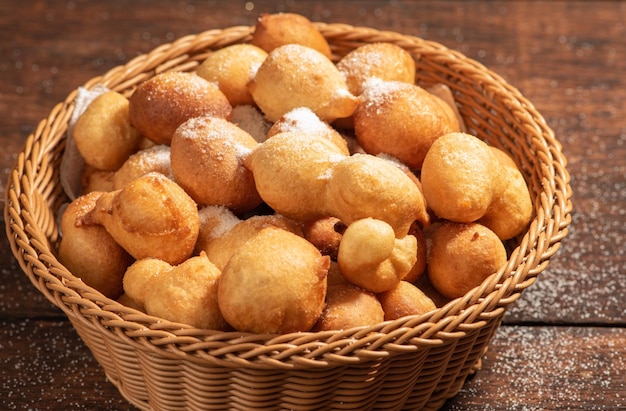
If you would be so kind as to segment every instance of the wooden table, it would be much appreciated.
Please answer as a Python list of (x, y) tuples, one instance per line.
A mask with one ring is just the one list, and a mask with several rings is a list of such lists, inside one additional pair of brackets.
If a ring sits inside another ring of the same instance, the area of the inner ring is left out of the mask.
[[(109, 1), (105, 2), (0, 0), (0, 187), (2, 191), (23, 141), (49, 111), (79, 84), (156, 47), (187, 34), (234, 25), (252, 25), (261, 12), (289, 11), (304, 14), (312, 20), (345, 23), (401, 32), (437, 41), (487, 65), (523, 92), (554, 129), (568, 159), (574, 193), (573, 223), (560, 251), (540, 277), (509, 310), (484, 359), (483, 367), (444, 408), (450, 410), (483, 409), (497, 410), (626, 409), (626, 321), (624, 297), (626, 286), (626, 44), (626, 1), (574, 1), (527, 2), (491, 1), (298, 1), (279, 2), (261, 1)], [(15, 262), (4, 235), (0, 240), (0, 409), (99, 410), (133, 410), (111, 384), (60, 310), (51, 305), (30, 283)]]

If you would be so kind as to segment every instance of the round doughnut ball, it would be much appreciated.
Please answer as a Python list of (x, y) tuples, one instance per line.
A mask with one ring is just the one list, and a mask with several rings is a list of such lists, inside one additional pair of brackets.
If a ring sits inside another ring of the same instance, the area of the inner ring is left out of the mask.
[(328, 255), (331, 259), (336, 261), (340, 243), (344, 232), (346, 229), (346, 225), (337, 218), (333, 217), (322, 217), (322, 218), (311, 220), (305, 223), (303, 227), (303, 236), (317, 248), (324, 255)]
[(262, 14), (256, 24), (251, 40), (252, 44), (257, 46), (269, 53), (277, 47), (288, 44), (298, 44), (312, 48), (316, 50), (328, 58), (332, 57), (331, 56), (330, 46), (319, 30), (313, 25), (311, 21), (302, 15), (291, 13), (277, 13), (273, 14)]
[(150, 172), (158, 172), (168, 177), (173, 178), (170, 159), (170, 147), (166, 145), (157, 145), (146, 149), (140, 150), (130, 156), (118, 170), (114, 174), (112, 180), (114, 190), (120, 190), (132, 181)]
[(326, 136), (341, 149), (345, 155), (350, 155), (347, 142), (342, 135), (327, 123), (320, 120), (311, 109), (304, 107), (300, 107), (292, 110), (285, 114), (271, 126), (267, 133), (267, 139), (279, 133), (292, 131), (308, 133)]
[(351, 284), (337, 284), (328, 286), (325, 308), (315, 326), (313, 331), (340, 330), (363, 326), (370, 326), (384, 321), (384, 313), (381, 305), (374, 294)]
[(217, 300), (217, 290), (221, 273), (209, 260), (205, 254), (201, 253), (200, 255), (192, 257), (180, 264), (160, 273), (149, 280), (145, 295), (145, 307), (148, 314), (156, 316), (175, 322), (184, 323), (198, 328), (220, 330), (227, 330), (228, 326), (220, 312)]
[(412, 84), (415, 84), (415, 62), (410, 54), (402, 48), (392, 43), (369, 43), (353, 50), (343, 57), (337, 64), (337, 68), (344, 77), (349, 90), (353, 94), (357, 96), (363, 92), (363, 88), (366, 81), (372, 78), (376, 78), (387, 81), (399, 81)]
[[(195, 247), (196, 254), (203, 250), (206, 251), (209, 244), (217, 238), (221, 237), (230, 231), (236, 225), (242, 221), (229, 208), (222, 206), (205, 206), (200, 208), (198, 212), (200, 220), (200, 227), (197, 241)], [(216, 262), (212, 260), (213, 264)]]
[(474, 136), (463, 133), (450, 133), (438, 139), (432, 146), (425, 157), (421, 172), (422, 189), (428, 205), (438, 217), (457, 222), (474, 222), (484, 215), (494, 199), (503, 191), (506, 183), (503, 178), (501, 166), (492, 151), (486, 143)]
[(427, 261), (427, 247), (426, 238), (422, 230), (418, 224), (414, 223), (409, 230), (409, 235), (415, 237), (417, 245), (416, 257), (416, 261), (409, 273), (402, 279), (410, 283), (414, 283), (420, 279), (426, 271)]
[(176, 181), (200, 205), (219, 205), (227, 207), (238, 213), (249, 211), (259, 205), (261, 201), (256, 189), (253, 174), (243, 164), (243, 158), (253, 151), (258, 144), (254, 138), (240, 128), (226, 120), (216, 117), (197, 117), (188, 120), (179, 126), (172, 136), (170, 157), (172, 172)]
[(76, 122), (73, 131), (73, 137), (77, 148), (85, 163), (99, 170), (116, 171), (124, 162), (137, 148), (141, 139), (139, 132), (129, 123), (129, 102), (126, 97), (114, 91), (109, 91), (100, 95), (93, 100)]
[(222, 273), (218, 289), (218, 301), (221, 312), (228, 323), (238, 330), (243, 332), (279, 334), (309, 330), (316, 322), (323, 309), (327, 286), (326, 279), (330, 261), (328, 257), (323, 257), (315, 247), (298, 235), (275, 227), (268, 227), (263, 229), (234, 253)]
[(354, 154), (337, 163), (332, 170), (332, 176), (328, 183), (326, 198), (326, 204), (330, 214), (338, 218), (348, 225), (357, 220), (369, 217), (384, 221), (392, 226), (398, 238), (402, 237), (407, 234), (412, 223), (416, 220), (427, 221), (426, 204), (423, 196), (418, 187), (409, 176), (392, 162), (382, 158), (366, 154)]
[(531, 221), (533, 212), (533, 206), (528, 187), (523, 176), (510, 156), (501, 150), (490, 146), (499, 162), (504, 179), (507, 183), (502, 193), (493, 200), (486, 212), (478, 222), (486, 226), (496, 233), (501, 240), (506, 240), (521, 234)]
[(386, 292), (382, 293), (377, 296), (385, 313), (384, 320), (393, 320), (410, 315), (420, 315), (430, 311), (436, 309), (435, 303), (421, 290), (413, 284), (403, 280), (399, 282), (395, 288)]
[(342, 274), (338, 264), (336, 261), (331, 260), (327, 278), (327, 284), (328, 286), (340, 284), (351, 284)]
[(123, 282), (123, 287), (125, 295), (135, 304), (143, 310), (145, 310), (146, 293), (148, 288), (148, 284), (153, 278), (163, 272), (171, 270), (172, 266), (166, 262), (156, 258), (145, 258), (136, 261), (128, 267), (124, 275)]
[(254, 101), (247, 87), (247, 85), (254, 76), (259, 67), (268, 55), (263, 49), (250, 44), (235, 44), (215, 51), (205, 59), (202, 63), (196, 70), (197, 75), (209, 81), (217, 83), (219, 88), (227, 98), (232, 106), (243, 105), (253, 105)]
[(279, 215), (254, 215), (234, 225), (229, 231), (218, 237), (214, 238), (206, 244), (204, 250), (211, 261), (222, 271), (234, 253), (236, 253), (243, 244), (254, 237), (258, 232), (267, 227), (277, 227), (301, 236), (302, 234), (301, 225), (293, 220), (291, 220)]
[(430, 243), (427, 272), (432, 285), (443, 295), (449, 298), (461, 297), (475, 287), (479, 285), (489, 276), (497, 272), (507, 261), (506, 251), (502, 242), (497, 235), (486, 227), (477, 223), (463, 223), (445, 222), (433, 229), (429, 235)]
[(94, 209), (98, 198), (104, 193), (101, 192), (91, 192), (76, 199), (70, 203), (64, 212), (61, 219), (61, 227), (62, 235), (58, 250), (60, 262), (74, 275), (109, 298), (118, 298), (122, 292), (122, 280), (127, 267), (133, 262), (132, 258), (114, 239), (103, 226), (94, 224), (82, 224), (81, 219), (89, 212)]
[(331, 174), (329, 170), (333, 168), (336, 163), (347, 157), (342, 152), (337, 146), (324, 136), (313, 135), (303, 132), (283, 132), (270, 138), (256, 148), (244, 161), (245, 165), (253, 172), (256, 187), (262, 199), (273, 209), (278, 213), (288, 217), (303, 221), (319, 218), (327, 215), (326, 210), (325, 191)]
[(106, 192), (114, 190), (114, 179), (115, 171), (109, 171), (99, 170), (87, 165), (86, 165), (83, 170), (81, 177), (82, 194), (86, 194), (95, 191)]
[(179, 72), (164, 72), (153, 77), (139, 85), (129, 100), (129, 109), (130, 123), (143, 135), (157, 144), (170, 144), (173, 133), (179, 126), (190, 118), (202, 116), (213, 116), (230, 120), (232, 113), (232, 108), (227, 98), (216, 85), (193, 73)]
[(366, 82), (363, 92), (360, 96), (362, 102), (354, 112), (354, 129), (359, 142), (366, 152), (376, 155), (382, 153), (393, 156), (412, 169), (420, 169), (425, 156), (433, 142), (446, 133), (459, 131), (459, 124), (450, 106), (442, 100), (416, 85), (398, 81), (385, 81), (373, 78)]
[(380, 293), (394, 288), (409, 272), (416, 262), (416, 240), (413, 236), (407, 235), (402, 238), (397, 239), (391, 226), (383, 221), (369, 218), (352, 222), (344, 232), (338, 251), (337, 261), (344, 277), (350, 282), (371, 292)]
[(190, 257), (194, 249), (198, 235), (200, 222), (196, 203), (180, 186), (160, 173), (152, 172), (136, 179), (122, 189), (106, 193), (99, 197), (94, 208), (85, 215), (82, 221), (88, 224), (101, 224), (126, 251), (136, 259), (149, 258), (158, 258), (172, 264), (178, 264)]
[(311, 48), (296, 44), (289, 44), (279, 47), (270, 52), (268, 56), (258, 70), (254, 78), (249, 84), (249, 89), (256, 103), (269, 121), (274, 122), (286, 113), (300, 107), (306, 107), (312, 110), (322, 121), (331, 122), (338, 118), (351, 116), (358, 104), (358, 99), (349, 92), (344, 80), (332, 61), (322, 54)]

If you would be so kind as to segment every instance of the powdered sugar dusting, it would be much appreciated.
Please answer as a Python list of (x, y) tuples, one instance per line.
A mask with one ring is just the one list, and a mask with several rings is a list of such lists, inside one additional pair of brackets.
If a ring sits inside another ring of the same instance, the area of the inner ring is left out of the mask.
[(347, 88), (337, 88), (334, 93), (334, 98), (337, 99), (352, 98), (354, 97)]
[[(211, 157), (220, 161), (233, 155), (240, 160), (251, 153), (252, 148), (244, 145), (240, 140), (238, 133), (248, 133), (236, 125), (228, 123), (224, 120), (210, 117), (196, 117), (188, 120), (177, 129), (177, 134), (186, 139), (192, 140), (198, 138), (209, 140), (215, 140), (220, 143), (211, 146)], [(214, 119), (217, 123), (213, 123)]]
[(407, 90), (415, 86), (409, 83), (397, 81), (388, 81), (382, 80), (379, 78), (373, 77), (365, 81), (363, 88), (363, 92), (361, 96), (364, 105), (370, 110), (379, 108), (388, 102), (393, 98), (392, 94), (403, 90)]
[(262, 62), (253, 62), (250, 66), (249, 77), (250, 79), (254, 79), (255, 76), (259, 69), (262, 64)]
[(324, 170), (324, 172), (318, 175), (317, 178), (319, 180), (326, 180), (326, 181), (331, 179), (333, 175), (334, 168), (332, 167), (328, 167), (328, 168)]
[(403, 170), (408, 170), (408, 167), (397, 158), (396, 157), (386, 153), (380, 153), (375, 156), (381, 159), (385, 160), (389, 162)]
[(271, 125), (264, 117), (262, 113), (255, 107), (250, 105), (241, 105), (233, 107), (231, 121), (243, 130), (249, 133), (257, 142), (262, 143), (266, 138), (267, 133)]
[(329, 126), (321, 120), (319, 118), (309, 107), (301, 107), (299, 108), (295, 108), (284, 115), (277, 125), (281, 132), (292, 131), (298, 131), (308, 133), (316, 133), (329, 131)]
[(139, 165), (144, 169), (154, 169), (155, 166), (167, 164), (170, 162), (170, 147), (166, 145), (158, 145), (142, 150), (130, 156), (137, 159)]
[(242, 144), (234, 144), (235, 154), (240, 160), (252, 153), (253, 149), (247, 147)]
[(241, 221), (235, 214), (226, 207), (222, 206), (206, 206), (199, 210), (200, 223), (203, 227), (208, 225), (212, 226), (211, 233), (211, 237), (216, 238), (220, 237), (228, 232), (237, 224)]

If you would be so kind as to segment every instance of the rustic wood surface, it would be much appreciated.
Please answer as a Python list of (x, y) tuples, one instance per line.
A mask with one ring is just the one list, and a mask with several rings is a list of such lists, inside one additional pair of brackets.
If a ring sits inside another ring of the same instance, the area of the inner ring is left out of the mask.
[[(261, 12), (297, 11), (313, 20), (391, 30), (436, 41), (485, 64), (523, 92), (554, 129), (568, 159), (574, 194), (573, 223), (559, 253), (540, 277), (511, 308), (491, 344), (480, 371), (466, 383), (460, 394), (445, 405), (445, 410), (489, 410), (626, 409), (626, 302), (626, 260), (624, 244), (626, 225), (626, 2), (614, 1), (469, 1), (247, 1), (64, 1), (0, 0), (0, 189), (3, 193), (10, 170), (27, 136), (44, 116), (76, 86), (161, 44), (208, 29), (252, 24)], [(32, 286), (13, 258), (4, 234), (0, 239), (0, 409), (71, 410), (134, 410), (106, 379), (103, 372), (63, 315)]]

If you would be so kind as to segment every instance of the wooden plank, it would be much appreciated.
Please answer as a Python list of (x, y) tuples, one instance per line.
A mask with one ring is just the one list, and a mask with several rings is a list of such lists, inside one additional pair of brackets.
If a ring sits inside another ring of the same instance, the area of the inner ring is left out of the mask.
[(623, 354), (623, 348), (626, 344), (626, 332), (625, 328), (561, 327), (538, 326), (534, 327), (503, 326), (497, 332), (484, 359), (482, 370), (466, 383), (458, 397), (449, 401), (444, 409), (448, 411), (475, 409), (504, 410), (550, 410), (565, 409), (596, 410), (622, 409), (626, 408), (626, 361)]

